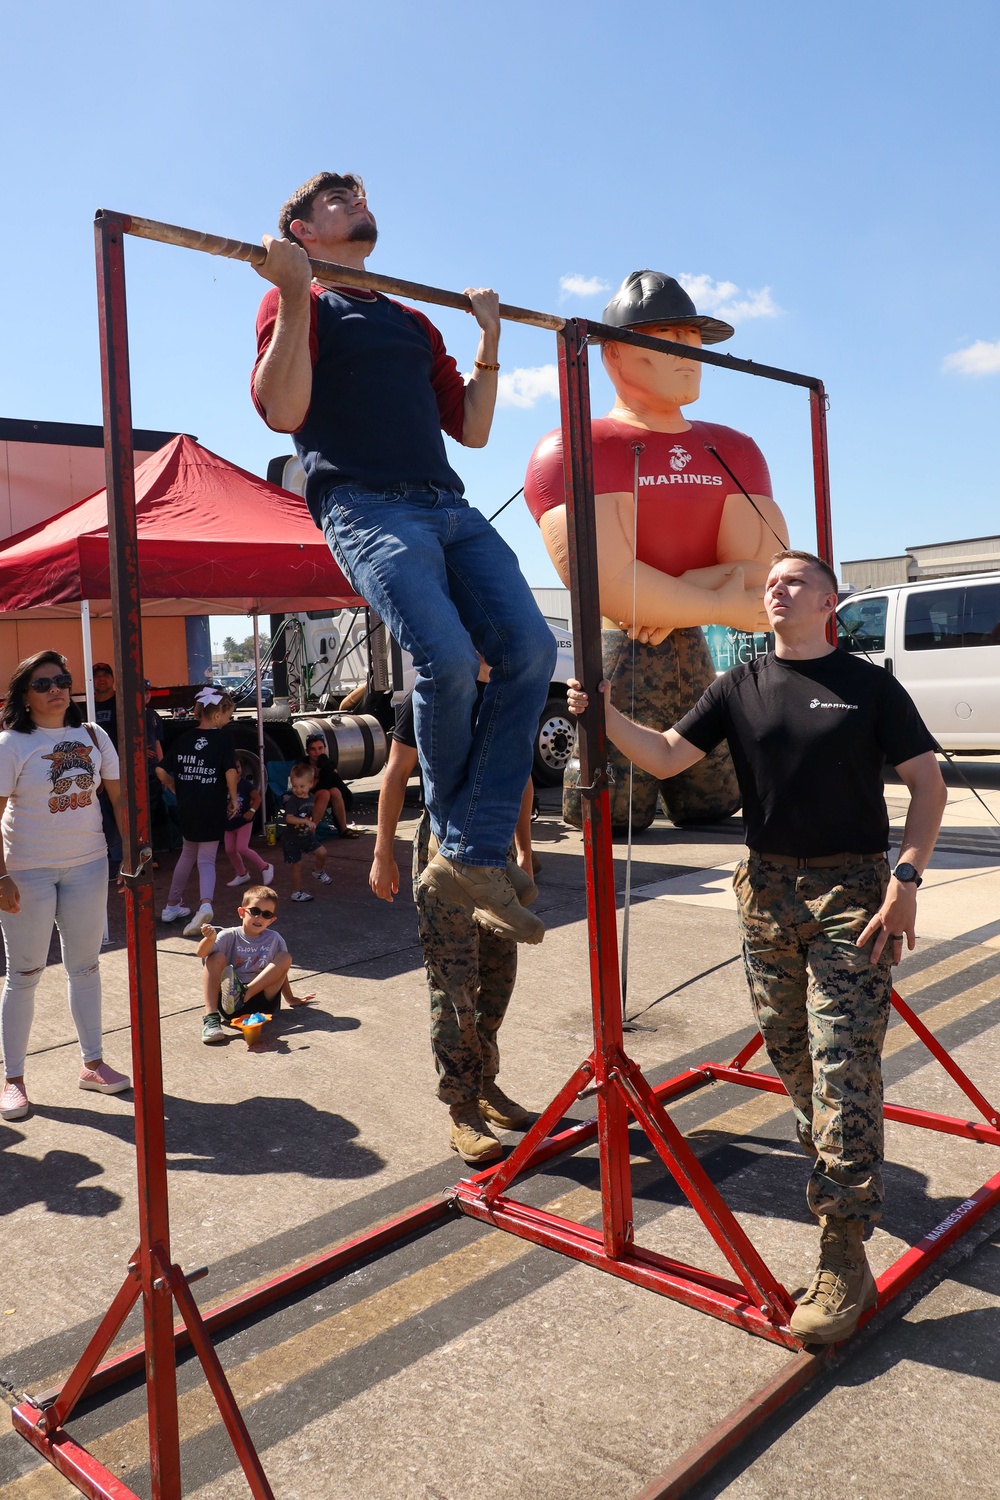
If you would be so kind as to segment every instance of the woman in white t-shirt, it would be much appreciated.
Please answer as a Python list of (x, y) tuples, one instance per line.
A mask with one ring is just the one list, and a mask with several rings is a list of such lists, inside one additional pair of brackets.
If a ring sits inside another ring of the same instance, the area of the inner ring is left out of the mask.
[(0, 717), (0, 827), (4, 854), (0, 866), (0, 918), (6, 955), (6, 980), (0, 1000), (0, 1025), (5, 1077), (0, 1103), (0, 1118), (22, 1119), (30, 1108), (24, 1085), (24, 1069), (37, 985), (46, 965), (54, 920), (58, 928), (63, 962), (68, 975), (69, 1007), (83, 1053), (79, 1088), (112, 1094), (129, 1089), (131, 1080), (103, 1062), (99, 958), (107, 903), (107, 854), (97, 790), (103, 784), (117, 815), (120, 794), (119, 763), (113, 744), (103, 729), (85, 724), (70, 696), (72, 681), (63, 656), (46, 650), (20, 663), (11, 680)]

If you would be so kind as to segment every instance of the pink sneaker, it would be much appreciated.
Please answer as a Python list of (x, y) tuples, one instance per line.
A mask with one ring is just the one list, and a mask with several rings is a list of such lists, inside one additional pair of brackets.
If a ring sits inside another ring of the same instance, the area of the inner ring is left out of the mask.
[(129, 1077), (113, 1069), (104, 1061), (93, 1067), (85, 1064), (82, 1068), (79, 1080), (80, 1089), (99, 1092), (110, 1095), (121, 1093), (132, 1087)]
[(0, 1097), (0, 1118), (8, 1120), (14, 1120), (26, 1117), (29, 1111), (29, 1102), (22, 1083), (6, 1082)]

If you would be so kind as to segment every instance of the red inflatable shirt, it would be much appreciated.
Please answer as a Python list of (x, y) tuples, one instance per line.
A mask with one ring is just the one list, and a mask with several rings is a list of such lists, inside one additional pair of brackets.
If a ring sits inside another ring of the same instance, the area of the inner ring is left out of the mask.
[[(634, 491), (635, 445), (640, 443), (637, 559), (675, 577), (689, 569), (716, 564), (718, 533), (726, 498), (739, 490), (706, 445), (714, 445), (749, 494), (771, 496), (771, 484), (764, 456), (750, 437), (726, 426), (696, 421), (683, 433), (650, 432), (609, 417), (592, 421), (595, 495)], [(554, 431), (541, 440), (530, 459), (525, 482), (525, 499), (536, 522), (548, 510), (565, 503), (561, 430)]]

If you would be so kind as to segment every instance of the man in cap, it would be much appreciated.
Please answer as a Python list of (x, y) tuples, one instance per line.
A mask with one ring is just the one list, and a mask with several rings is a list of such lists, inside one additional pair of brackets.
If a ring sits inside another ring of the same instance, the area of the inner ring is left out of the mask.
[[(594, 476), (605, 676), (638, 720), (660, 730), (670, 727), (716, 676), (701, 626), (716, 623), (746, 632), (767, 628), (760, 593), (775, 546), (788, 544), (784, 520), (773, 500), (766, 462), (754, 441), (734, 428), (688, 419), (682, 410), (700, 397), (701, 363), (680, 356), (608, 341), (601, 352), (617, 398), (607, 417), (593, 421)], [(722, 320), (698, 314), (692, 299), (673, 277), (645, 269), (629, 275), (604, 311), (604, 322), (696, 348), (728, 339), (735, 330)], [(663, 785), (641, 771), (634, 774), (632, 825), (641, 829), (652, 821), (660, 792), (675, 823), (705, 823), (733, 813), (740, 802), (729, 754), (722, 746), (683, 776)], [(569, 584), (561, 434), (557, 429), (539, 442), (529, 463), (524, 493), (559, 574)], [(628, 823), (627, 763), (617, 756), (613, 824)], [(564, 779), (564, 816), (579, 827), (581, 818), (575, 766)]]
[[(466, 382), (427, 317), (379, 293), (312, 279), (310, 257), (363, 270), (378, 233), (358, 176), (321, 173), (300, 187), (281, 209), (279, 238), (263, 237), (268, 256), (260, 273), (273, 284), (257, 314), (258, 358), (252, 380), (253, 400), (270, 428), (291, 433), (306, 474), (305, 499), (343, 570), (415, 662), (414, 711), (427, 808), (440, 848), (421, 878), (516, 941), (540, 942), (545, 932), (539, 917), (521, 907), (507, 872), (507, 854), (532, 760), (534, 736), (555, 667), (555, 644), (509, 547), (464, 497), (462, 481), (448, 463), (441, 428), (467, 447), (486, 445), (497, 394), (499, 306), (495, 292), (472, 288), (467, 293), (481, 334), (473, 374)], [(492, 673), (473, 729), (471, 723), (478, 650)]]

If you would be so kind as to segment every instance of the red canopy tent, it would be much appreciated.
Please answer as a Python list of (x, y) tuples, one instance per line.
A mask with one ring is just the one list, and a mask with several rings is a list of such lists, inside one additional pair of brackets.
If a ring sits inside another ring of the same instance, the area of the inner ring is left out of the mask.
[[(179, 436), (138, 466), (135, 473), (139, 566), (144, 615), (287, 613), (364, 604), (334, 561), (302, 499), (226, 461), (186, 436)], [(10, 616), (79, 617), (81, 601), (88, 601), (91, 615), (110, 614), (107, 492), (102, 489), (52, 518), (11, 538), (0, 550), (0, 611)]]

